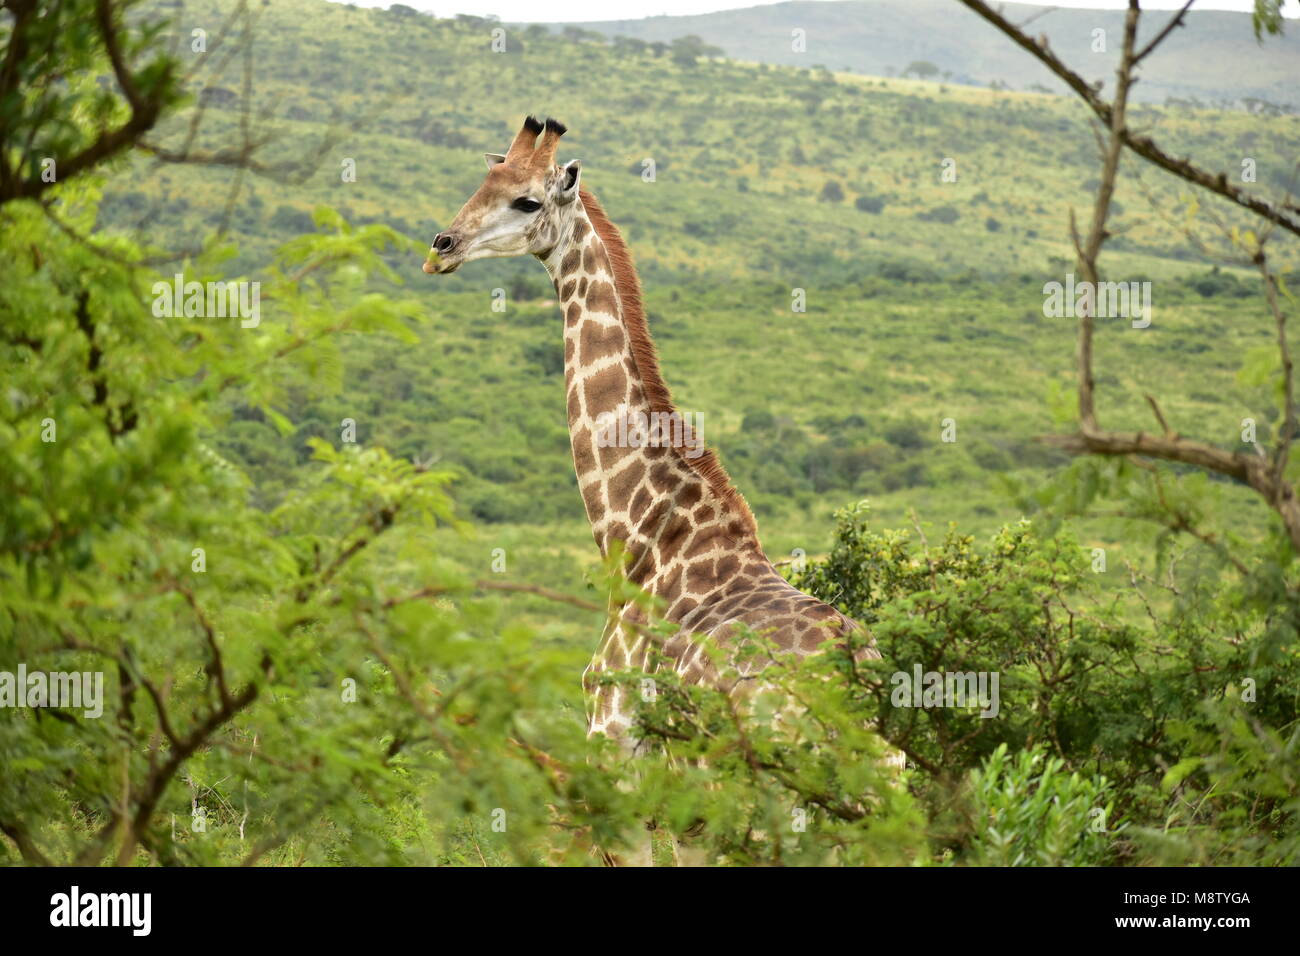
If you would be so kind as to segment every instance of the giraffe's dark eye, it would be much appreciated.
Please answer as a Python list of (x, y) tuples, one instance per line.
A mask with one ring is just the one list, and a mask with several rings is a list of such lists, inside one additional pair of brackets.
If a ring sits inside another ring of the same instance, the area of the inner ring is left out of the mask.
[(526, 197), (521, 197), (512, 202), (512, 208), (525, 213), (530, 213), (535, 212), (541, 208), (541, 203)]

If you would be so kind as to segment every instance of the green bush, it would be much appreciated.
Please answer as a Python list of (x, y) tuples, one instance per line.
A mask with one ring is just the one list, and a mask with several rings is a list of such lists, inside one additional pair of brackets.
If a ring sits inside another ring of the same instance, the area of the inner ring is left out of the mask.
[[(1114, 860), (1133, 863), (1251, 860), (1277, 864), (1296, 859), (1300, 780), (1297, 694), (1300, 678), (1291, 608), (1281, 609), (1259, 591), (1264, 580), (1229, 583), (1211, 564), (1181, 584), (1179, 601), (1159, 609), (1143, 595), (1134, 609), (1104, 595), (1092, 554), (1059, 525), (1054, 532), (1027, 522), (1002, 530), (983, 549), (951, 528), (940, 544), (922, 545), (905, 532), (871, 530), (865, 504), (841, 511), (836, 543), (827, 557), (795, 577), (796, 583), (866, 624), (883, 656), (854, 668), (859, 692), (875, 701), (871, 717), (888, 743), (902, 750), (925, 777), (912, 783), (927, 805), (936, 849), (946, 848), (959, 860), (988, 858), (1001, 839), (1005, 852), (1042, 862), (1043, 847), (1031, 833), (1036, 810), (996, 839), (984, 834), (985, 810), (963, 820), (949, 817), (950, 793), (970, 774), (986, 810), (994, 805), (988, 788), (1026, 792), (1036, 774), (1101, 776), (1109, 783), (1069, 783), (1069, 794), (1096, 793), (1089, 806), (1105, 806)], [(898, 683), (916, 670), (926, 674), (983, 674), (998, 677), (998, 706), (899, 706)], [(1050, 829), (1060, 862), (1097, 861), (1098, 844), (1061, 844), (1059, 827), (1079, 833), (1060, 816)]]
[(970, 776), (971, 801), (977, 825), (971, 843), (968, 863), (984, 866), (1071, 866), (1104, 865), (1109, 862), (1113, 846), (1107, 816), (1113, 807), (1110, 783), (1103, 777), (1084, 778), (1078, 772), (1066, 773), (1063, 759), (1047, 755), (1041, 748), (1024, 750), (1011, 757), (1003, 743)]

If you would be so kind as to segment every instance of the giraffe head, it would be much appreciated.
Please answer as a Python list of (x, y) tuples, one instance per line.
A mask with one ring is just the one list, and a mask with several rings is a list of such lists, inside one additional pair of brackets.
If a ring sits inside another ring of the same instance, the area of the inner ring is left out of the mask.
[(573, 215), (579, 191), (580, 163), (576, 160), (557, 166), (554, 159), (558, 142), (567, 127), (550, 117), (542, 124), (529, 115), (506, 154), (486, 154), (488, 173), (484, 182), (459, 211), (449, 227), (435, 237), (423, 269), (428, 274), (449, 274), (467, 262), (482, 258), (518, 256), (530, 253), (542, 256), (553, 249)]

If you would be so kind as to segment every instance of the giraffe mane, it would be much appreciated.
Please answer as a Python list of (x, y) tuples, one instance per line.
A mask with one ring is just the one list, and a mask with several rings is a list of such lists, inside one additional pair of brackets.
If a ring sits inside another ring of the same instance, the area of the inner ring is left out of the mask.
[[(629, 335), (633, 360), (641, 377), (643, 389), (653, 412), (676, 414), (669, 388), (660, 371), (656, 347), (651, 337), (642, 304), (639, 280), (631, 254), (618, 229), (610, 220), (594, 196), (586, 190), (579, 190), (579, 196), (593, 227), (605, 245), (615, 277), (615, 284), (624, 323)], [(749, 535), (757, 538), (757, 525), (747, 502), (735, 486), (715, 453), (706, 447), (694, 458), (686, 456), (684, 448), (674, 445), (674, 450), (685, 464), (699, 475), (727, 509), (738, 518)]]

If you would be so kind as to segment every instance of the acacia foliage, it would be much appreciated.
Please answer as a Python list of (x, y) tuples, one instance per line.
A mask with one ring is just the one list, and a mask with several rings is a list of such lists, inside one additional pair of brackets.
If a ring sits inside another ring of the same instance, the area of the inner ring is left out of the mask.
[[(1002, 529), (984, 548), (951, 527), (943, 541), (932, 545), (909, 531), (874, 530), (865, 504), (842, 510), (836, 544), (825, 561), (812, 565), (797, 580), (801, 585), (861, 620), (872, 632), (884, 659), (858, 667), (860, 691), (886, 739), (921, 769), (912, 786), (927, 807), (935, 847), (960, 860), (1032, 860), (1050, 821), (1028, 811), (1040, 786), (1076, 774), (1068, 789), (1090, 792), (1088, 827), (1079, 831), (1078, 854), (1039, 853), (1039, 862), (1294, 864), (1300, 845), (1300, 721), (1296, 720), (1300, 678), (1294, 612), (1278, 590), (1292, 574), (1287, 549), (1258, 554), (1252, 574), (1235, 575), (1218, 552), (1203, 546), (1175, 568), (1166, 559), (1157, 570), (1159, 583), (1136, 567), (1108, 569), (1131, 578), (1128, 588), (1103, 587), (1104, 569), (1093, 550), (1083, 548), (1057, 514)], [(996, 718), (981, 717), (981, 707), (897, 707), (892, 676), (920, 664), (923, 671), (998, 673), (1001, 700)], [(1124, 463), (1082, 462), (1057, 478), (1052, 494), (1082, 503), (1101, 493), (1142, 501), (1152, 477)], [(1178, 481), (1179, 497), (1206, 493), (1198, 475)], [(1092, 834), (1100, 810), (1110, 839), (1102, 846)], [(1016, 839), (992, 834), (1018, 818)]]

